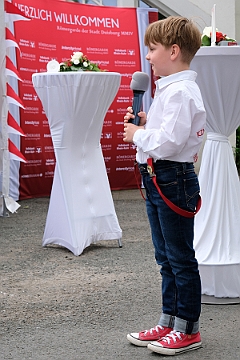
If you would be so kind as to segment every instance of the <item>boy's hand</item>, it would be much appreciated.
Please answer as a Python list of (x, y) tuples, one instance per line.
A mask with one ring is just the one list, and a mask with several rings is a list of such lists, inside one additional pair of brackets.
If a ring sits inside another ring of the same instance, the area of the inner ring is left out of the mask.
[[(134, 119), (135, 118), (135, 114), (134, 116), (133, 113), (132, 107), (128, 107), (127, 110), (128, 111), (124, 117), (124, 122), (129, 122), (130, 119)], [(139, 116), (140, 120), (139, 126), (144, 126), (146, 123), (146, 113), (142, 111), (140, 111), (137, 115)]]
[(128, 107), (127, 110), (128, 111), (124, 117), (124, 128), (123, 141), (126, 142), (133, 142), (133, 137), (135, 133), (138, 129), (144, 129), (144, 126), (146, 122), (146, 113), (144, 112), (139, 112), (138, 115), (140, 118), (140, 122), (139, 126), (133, 124), (128, 120), (134, 119), (135, 116), (134, 116), (132, 112), (133, 112), (132, 107)]

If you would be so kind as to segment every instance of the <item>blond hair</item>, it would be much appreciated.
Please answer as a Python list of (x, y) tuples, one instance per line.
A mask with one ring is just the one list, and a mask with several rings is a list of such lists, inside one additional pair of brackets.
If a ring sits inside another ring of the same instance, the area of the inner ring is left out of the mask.
[(178, 45), (181, 51), (182, 61), (189, 64), (200, 47), (201, 45), (201, 34), (197, 27), (193, 22), (193, 21), (181, 16), (169, 16), (171, 17), (151, 23), (146, 30), (144, 40), (145, 45), (148, 46), (152, 43), (155, 44), (159, 43), (168, 48), (174, 44)]

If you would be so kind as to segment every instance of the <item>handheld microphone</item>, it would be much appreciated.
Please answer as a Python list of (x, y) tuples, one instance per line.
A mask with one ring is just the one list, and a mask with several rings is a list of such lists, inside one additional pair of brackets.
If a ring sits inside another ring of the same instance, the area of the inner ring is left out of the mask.
[(133, 106), (132, 104), (133, 113), (135, 116), (135, 118), (129, 121), (138, 126), (140, 121), (140, 119), (138, 115), (137, 115), (140, 110), (141, 112), (142, 105), (142, 101), (145, 91), (147, 91), (149, 84), (149, 75), (143, 72), (137, 71), (132, 75), (132, 79), (130, 85), (130, 87), (133, 91), (133, 96), (134, 94), (133, 101)]

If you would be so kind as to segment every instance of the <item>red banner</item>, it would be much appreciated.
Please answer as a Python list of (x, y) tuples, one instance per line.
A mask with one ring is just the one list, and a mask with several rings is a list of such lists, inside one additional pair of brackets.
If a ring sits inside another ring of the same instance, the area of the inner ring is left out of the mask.
[(32, 0), (24, 0), (13, 3), (32, 20), (27, 22), (15, 22), (15, 37), (19, 45), (21, 52), (17, 51), (17, 67), (23, 82), (19, 84), (19, 96), (23, 100), (25, 109), (21, 109), (20, 118), (22, 128), (26, 136), (21, 139), (21, 152), (27, 158), (27, 163), (20, 163), (20, 199), (31, 197), (47, 196), (50, 194), (55, 166), (55, 157), (47, 118), (32, 85), (32, 74), (38, 72), (45, 72), (47, 63), (54, 58), (59, 62), (69, 59), (74, 51), (81, 51), (93, 62), (98, 63), (101, 69), (121, 73), (121, 84), (117, 96), (108, 110), (103, 124), (101, 143), (111, 189), (124, 189), (137, 187), (134, 175), (134, 166), (135, 150), (134, 145), (122, 142), (123, 130), (123, 119), (127, 106), (131, 105), (133, 94), (129, 87), (132, 75), (136, 71), (141, 71), (140, 50), (138, 32), (137, 12), (135, 8), (125, 8), (85, 5), (52, 0), (40, 0), (36, 2)]

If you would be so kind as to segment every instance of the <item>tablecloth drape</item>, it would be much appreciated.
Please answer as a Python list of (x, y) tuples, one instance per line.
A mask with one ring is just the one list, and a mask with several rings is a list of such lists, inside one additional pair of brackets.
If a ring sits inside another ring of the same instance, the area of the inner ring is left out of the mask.
[(192, 62), (191, 68), (198, 73), (197, 82), (201, 90), (207, 114), (207, 139), (203, 150), (199, 178), (202, 200), (202, 207), (195, 220), (195, 233), (194, 246), (199, 264), (199, 268), (202, 280), (202, 294), (209, 295), (219, 298), (235, 298), (240, 297), (240, 185), (232, 148), (228, 138), (240, 124), (240, 47), (236, 46), (226, 47), (219, 47), (202, 47), (198, 52)]
[(43, 246), (53, 243), (66, 247), (76, 255), (80, 255), (87, 246), (100, 240), (120, 239), (123, 235), (118, 222), (113, 202), (101, 148), (100, 141), (104, 117), (116, 94), (120, 84), (120, 74), (109, 72), (65, 72), (63, 73), (49, 73), (33, 74), (33, 81), (34, 87), (42, 103), (48, 119), (56, 158), (56, 164), (45, 230), (43, 238)]

